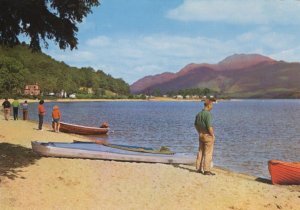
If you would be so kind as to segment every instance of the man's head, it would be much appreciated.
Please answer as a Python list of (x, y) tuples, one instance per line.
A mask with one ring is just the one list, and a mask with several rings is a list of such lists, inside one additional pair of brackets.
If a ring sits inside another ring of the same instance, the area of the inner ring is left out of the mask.
[(209, 111), (212, 110), (213, 106), (213, 102), (216, 101), (211, 99), (206, 99), (204, 102), (204, 108)]

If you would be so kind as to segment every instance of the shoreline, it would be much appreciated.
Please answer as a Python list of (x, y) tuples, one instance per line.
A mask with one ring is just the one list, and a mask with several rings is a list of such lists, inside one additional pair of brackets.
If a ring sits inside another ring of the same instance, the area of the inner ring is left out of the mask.
[[(61, 103), (78, 102), (149, 102), (198, 102), (204, 102), (200, 99), (177, 99), (169, 98), (157, 97), (159, 98), (147, 99), (72, 99), (68, 98), (64, 99), (60, 98), (61, 99), (44, 99), (45, 102), (57, 102)], [(219, 99), (218, 98), (217, 103), (222, 102), (233, 102), (249, 100), (300, 100), (300, 99), (288, 99), (290, 98), (284, 99), (268, 99), (270, 98), (262, 99), (237, 99), (233, 98), (231, 99)], [(21, 103), (27, 100), (28, 103), (37, 103), (40, 101), (36, 99), (31, 99), (21, 98), (17, 100)], [(11, 98), (9, 98), (9, 101), (11, 102), (14, 100)]]
[(204, 176), (195, 172), (194, 166), (182, 165), (153, 164), (82, 159), (51, 158), (39, 157), (31, 152), (31, 141), (37, 140), (46, 141), (71, 142), (75, 139), (88, 140), (88, 138), (78, 135), (52, 132), (49, 125), (44, 125), (44, 131), (37, 131), (37, 122), (18, 120), (5, 121), (2, 112), (0, 113), (0, 140), (0, 209), (173, 209), (277, 209), (297, 209), (300, 205), (300, 186), (284, 186), (272, 185), (260, 178), (227, 170), (220, 167), (214, 167), (217, 176)]
[[(62, 99), (44, 99), (45, 102), (141, 102), (145, 101), (145, 102), (149, 101), (160, 102), (185, 102), (183, 101), (190, 102), (201, 102), (201, 99), (178, 99), (168, 98), (164, 98), (160, 97), (162, 98), (146, 99), (68, 99), (70, 98)], [(38, 103), (39, 101), (40, 100), (31, 99), (21, 98), (20, 97), (19, 102), (22, 102), (26, 100), (29, 102), (27, 103)], [(13, 99), (9, 99), (9, 101), (13, 101)]]

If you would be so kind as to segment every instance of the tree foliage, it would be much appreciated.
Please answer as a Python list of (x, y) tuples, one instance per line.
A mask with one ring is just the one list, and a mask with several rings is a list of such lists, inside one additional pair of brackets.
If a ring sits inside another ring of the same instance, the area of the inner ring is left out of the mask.
[(0, 55), (0, 89), (4, 91), (2, 92), (6, 95), (10, 95), (14, 93), (20, 93), (21, 88), (24, 87), (25, 83), (25, 78), (28, 77), (29, 73), (27, 69), (25, 69), (23, 65), (17, 60), (13, 58), (7, 57)]
[(0, 0), (0, 44), (10, 46), (14, 46), (19, 44), (19, 35), (24, 35), (30, 39), (30, 47), (36, 51), (41, 51), (40, 42), (43, 42), (46, 47), (48, 46), (47, 40), (52, 40), (56, 42), (61, 49), (71, 48), (70, 49), (76, 48), (78, 43), (76, 36), (76, 32), (78, 32), (78, 28), (76, 25), (81, 22), (88, 14), (92, 12), (91, 8), (99, 5), (99, 0)]
[(186, 96), (188, 95), (193, 96), (191, 95), (203, 96), (214, 95), (219, 94), (215, 91), (207, 88), (192, 88), (188, 89), (183, 89), (176, 91), (168, 92), (168, 95), (173, 96), (177, 95), (181, 95), (185, 97)]
[[(90, 88), (95, 91), (93, 97), (99, 97), (105, 94), (107, 90), (117, 95), (129, 95), (129, 85), (121, 79), (116, 79), (100, 70), (95, 71), (93, 68), (89, 67), (78, 68), (69, 66), (62, 62), (59, 62), (53, 59), (49, 56), (42, 53), (32, 53), (26, 45), (19, 45), (12, 48), (0, 47), (0, 95), (15, 94), (19, 94), (23, 91), (25, 84), (39, 84), (42, 92), (46, 94), (51, 92), (58, 93), (63, 90), (70, 94), (73, 93), (79, 93), (81, 88), (88, 89)], [(88, 93), (83, 90), (82, 93)]]

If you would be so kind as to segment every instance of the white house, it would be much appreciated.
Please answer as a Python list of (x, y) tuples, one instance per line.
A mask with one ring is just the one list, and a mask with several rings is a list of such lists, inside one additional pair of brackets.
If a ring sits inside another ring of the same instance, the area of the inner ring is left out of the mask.
[(183, 99), (183, 96), (181, 95), (177, 95), (176, 98), (179, 99)]
[(69, 98), (76, 98), (76, 96), (73, 92), (73, 94), (71, 94), (70, 93)]

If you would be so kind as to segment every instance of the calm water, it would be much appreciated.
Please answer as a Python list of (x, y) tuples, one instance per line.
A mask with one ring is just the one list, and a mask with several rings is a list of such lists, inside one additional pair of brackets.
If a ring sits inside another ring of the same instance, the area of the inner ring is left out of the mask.
[[(270, 159), (279, 159), (289, 161), (300, 161), (300, 100), (237, 100), (216, 103), (212, 111), (216, 137), (214, 156), (214, 164), (220, 166), (236, 171), (262, 177), (269, 177), (267, 162)], [(193, 125), (195, 116), (202, 108), (203, 104), (199, 102), (88, 102), (66, 103), (44, 103), (47, 111), (46, 122), (51, 123), (51, 112), (53, 105), (58, 104), (62, 112), (62, 121), (67, 122), (91, 126), (98, 126), (104, 121), (109, 122), (111, 130), (110, 134), (99, 137), (108, 139), (112, 143), (116, 143), (132, 145), (147, 146), (158, 148), (161, 146), (167, 146), (177, 152), (196, 153), (198, 146), (198, 140), (196, 132)], [(31, 104), (30, 111), (30, 118), (37, 120), (37, 104)]]

